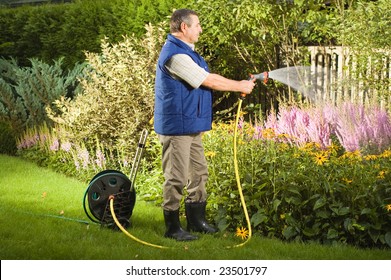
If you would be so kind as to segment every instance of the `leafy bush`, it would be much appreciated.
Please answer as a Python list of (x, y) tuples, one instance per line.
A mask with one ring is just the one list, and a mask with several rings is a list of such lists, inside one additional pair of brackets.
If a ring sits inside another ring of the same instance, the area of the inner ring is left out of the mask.
[(9, 124), (0, 121), (0, 153), (4, 154), (15, 155), (17, 150), (16, 147), (16, 143), (15, 136), (9, 125)]
[(72, 132), (72, 139), (76, 142), (84, 142), (88, 145), (94, 146), (95, 136), (107, 147), (119, 150), (132, 150), (142, 129), (150, 127), (153, 114), (154, 100), (154, 82), (156, 61), (163, 41), (165, 32), (161, 27), (153, 27), (149, 24), (146, 35), (142, 39), (127, 37), (121, 42), (116, 44), (109, 44), (106, 39), (102, 41), (102, 53), (86, 53), (89, 66), (86, 70), (84, 78), (80, 80), (83, 92), (72, 100), (63, 98), (55, 102), (56, 110), (50, 110), (50, 116), (52, 120), (66, 128), (67, 132)]
[(101, 39), (109, 36), (111, 44), (120, 41), (124, 35), (141, 37), (145, 32), (144, 24), (161, 22), (173, 9), (183, 5), (184, 0), (161, 0), (157, 2), (149, 0), (78, 0), (71, 3), (59, 4), (47, 4), (35, 6), (27, 6), (15, 8), (0, 8), (0, 55), (7, 58), (16, 57), (22, 66), (28, 66), (30, 58), (34, 57), (49, 63), (64, 56), (64, 68), (69, 69), (76, 63), (80, 63), (85, 60), (84, 51), (95, 52), (100, 52)]
[[(391, 150), (387, 148), (380, 153), (363, 155), (359, 150), (347, 151), (336, 141), (330, 141), (328, 145), (322, 147), (319, 143), (311, 142), (297, 146), (289, 144), (298, 140), (294, 135), (287, 133), (279, 134), (271, 128), (262, 130), (243, 122), (238, 139), (239, 144), (238, 155), (242, 185), (252, 224), (255, 230), (266, 236), (279, 238), (285, 240), (314, 241), (329, 244), (336, 242), (352, 244), (365, 247), (391, 247), (391, 188), (389, 184), (391, 177)], [(233, 124), (217, 124), (212, 131), (204, 136), (205, 147), (208, 158), (210, 174), (208, 187), (210, 195), (209, 200), (210, 206), (214, 211), (214, 217), (221, 229), (228, 228), (232, 229), (245, 224), (244, 217), (234, 176), (234, 168), (232, 163), (233, 153), (232, 146), (226, 144), (233, 141)]]
[(62, 59), (56, 60), (52, 66), (37, 59), (31, 59), (31, 67), (19, 67), (14, 59), (10, 60), (0, 59), (0, 119), (10, 123), (15, 134), (19, 135), (28, 127), (38, 126), (51, 120), (47, 116), (45, 108), (53, 106), (53, 102), (61, 97), (72, 96), (78, 89), (77, 78), (81, 73), (81, 71), (84, 66), (81, 64), (76, 65), (72, 71), (64, 71), (61, 67)]

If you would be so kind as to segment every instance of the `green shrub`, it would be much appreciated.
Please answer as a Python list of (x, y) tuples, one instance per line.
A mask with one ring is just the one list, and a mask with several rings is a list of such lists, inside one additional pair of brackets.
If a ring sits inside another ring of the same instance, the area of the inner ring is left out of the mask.
[(18, 67), (16, 60), (10, 60), (0, 59), (0, 119), (9, 122), (16, 135), (21, 134), (26, 128), (31, 127), (38, 126), (44, 123), (48, 123), (50, 120), (47, 116), (46, 109), (52, 107), (54, 101), (62, 97), (72, 96), (78, 92), (78, 84), (77, 79), (80, 75), (84, 65), (80, 64), (76, 65), (72, 71), (66, 71), (62, 69), (62, 59), (56, 60), (52, 66), (37, 59), (30, 59), (31, 67)]
[[(254, 230), (266, 236), (279, 238), (284, 240), (313, 241), (326, 244), (339, 243), (347, 243), (365, 247), (391, 247), (391, 188), (389, 184), (391, 177), (391, 150), (386, 150), (380, 155), (361, 156), (359, 152), (346, 152), (341, 154), (340, 147), (332, 145), (325, 151), (310, 143), (302, 148), (289, 146), (282, 141), (276, 142), (273, 138), (262, 140), (251, 138), (254, 133), (252, 126), (245, 126), (238, 135), (238, 160), (243, 191)], [(228, 228), (232, 229), (245, 224), (244, 218), (234, 174), (232, 145), (227, 144), (233, 142), (233, 126), (220, 124), (203, 137), (208, 158), (210, 174), (208, 187), (210, 207), (215, 211), (214, 217), (221, 229)], [(281, 140), (287, 136), (281, 134)]]
[(84, 51), (95, 52), (100, 52), (101, 39), (108, 36), (112, 43), (120, 41), (124, 35), (133, 35), (140, 37), (145, 33), (144, 24), (161, 22), (173, 9), (183, 5), (184, 0), (161, 0), (157, 2), (149, 0), (83, 0), (62, 4), (48, 4), (33, 6), (26, 6), (14, 8), (0, 8), (0, 55), (7, 58), (16, 57), (22, 66), (28, 66), (30, 58), (34, 57), (49, 63), (64, 56), (64, 69), (71, 69), (75, 63), (80, 63), (85, 60)]
[(9, 124), (0, 121), (0, 153), (5, 154), (11, 155), (15, 155), (16, 153), (16, 143), (15, 136)]
[(155, 66), (159, 52), (165, 38), (165, 32), (161, 26), (155, 27), (148, 25), (146, 35), (141, 39), (126, 36), (122, 42), (115, 44), (110, 44), (106, 39), (102, 41), (102, 53), (86, 53), (89, 66), (86, 70), (84, 79), (79, 80), (84, 93), (77, 95), (73, 100), (61, 98), (55, 102), (56, 108), (50, 111), (50, 116), (53, 121), (62, 126), (69, 132), (73, 132), (72, 138), (73, 142), (85, 142), (87, 146), (94, 146), (95, 136), (103, 143), (105, 147), (109, 147), (113, 150), (133, 151), (142, 129), (151, 127), (151, 120), (153, 115)]

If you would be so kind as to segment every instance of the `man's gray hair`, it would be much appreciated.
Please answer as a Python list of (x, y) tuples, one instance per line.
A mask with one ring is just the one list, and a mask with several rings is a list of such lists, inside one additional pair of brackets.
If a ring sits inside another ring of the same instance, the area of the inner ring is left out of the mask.
[(181, 30), (181, 23), (183, 22), (188, 26), (190, 26), (192, 22), (191, 21), (191, 15), (193, 15), (198, 16), (198, 15), (195, 11), (188, 9), (179, 9), (175, 11), (174, 11), (171, 17), (170, 24), (170, 31), (171, 33), (180, 32)]

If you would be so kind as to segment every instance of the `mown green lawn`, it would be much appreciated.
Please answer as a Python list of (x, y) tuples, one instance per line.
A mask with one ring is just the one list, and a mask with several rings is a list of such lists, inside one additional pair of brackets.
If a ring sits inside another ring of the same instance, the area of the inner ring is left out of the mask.
[(255, 233), (250, 241), (244, 246), (237, 248), (226, 248), (243, 242), (231, 232), (222, 232), (214, 236), (200, 235), (199, 240), (187, 243), (177, 242), (162, 237), (164, 230), (163, 216), (160, 208), (147, 202), (137, 201), (131, 218), (132, 227), (128, 229), (134, 236), (151, 243), (170, 247), (170, 249), (158, 249), (135, 242), (123, 233), (104, 228), (89, 221), (84, 212), (82, 202), (87, 184), (40, 167), (16, 157), (0, 155), (0, 259), (5, 260), (192, 260), (381, 260), (391, 260), (391, 250), (361, 249), (343, 245), (327, 246), (311, 244), (285, 243), (279, 240), (274, 240), (259, 236)]

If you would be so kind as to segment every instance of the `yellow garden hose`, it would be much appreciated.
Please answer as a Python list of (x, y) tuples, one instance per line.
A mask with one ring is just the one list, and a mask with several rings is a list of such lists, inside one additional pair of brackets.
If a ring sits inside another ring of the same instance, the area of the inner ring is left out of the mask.
[(252, 233), (251, 223), (250, 220), (245, 201), (244, 197), (240, 180), (238, 164), (237, 155), (237, 133), (241, 109), (243, 98), (239, 98), (239, 100), (236, 118), (234, 132), (234, 149), (233, 153), (235, 174), (237, 186), (239, 193), (243, 210), (244, 212), (247, 224), (248, 231), (248, 235), (247, 239), (243, 242), (237, 245), (232, 246), (235, 247), (239, 247), (245, 245), (251, 239)]
[(110, 208), (111, 214), (116, 224), (121, 231), (129, 237), (137, 242), (138, 242), (145, 245), (161, 249), (169, 249), (170, 247), (163, 246), (150, 243), (139, 239), (131, 234), (121, 225), (116, 216), (114, 209), (114, 197), (112, 194), (109, 198), (110, 202)]
[[(248, 231), (248, 235), (246, 240), (239, 244), (232, 246), (228, 246), (225, 248), (233, 248), (240, 247), (246, 244), (250, 240), (252, 235), (252, 231), (251, 224), (246, 205), (241, 185), (237, 157), (237, 139), (239, 119), (241, 110), (241, 107), (243, 100), (241, 97), (239, 100), (238, 107), (235, 124), (234, 133), (234, 143), (233, 141), (234, 155), (233, 154), (234, 161), (235, 175), (238, 189), (241, 201), (242, 206), (245, 216), (247, 224)], [(114, 209), (114, 195), (109, 196), (110, 204), (110, 208), (111, 214), (116, 224), (121, 231), (126, 235), (135, 241), (148, 246), (161, 249), (168, 249), (173, 248), (160, 245), (153, 244), (139, 239), (131, 234), (121, 225), (116, 216)]]

